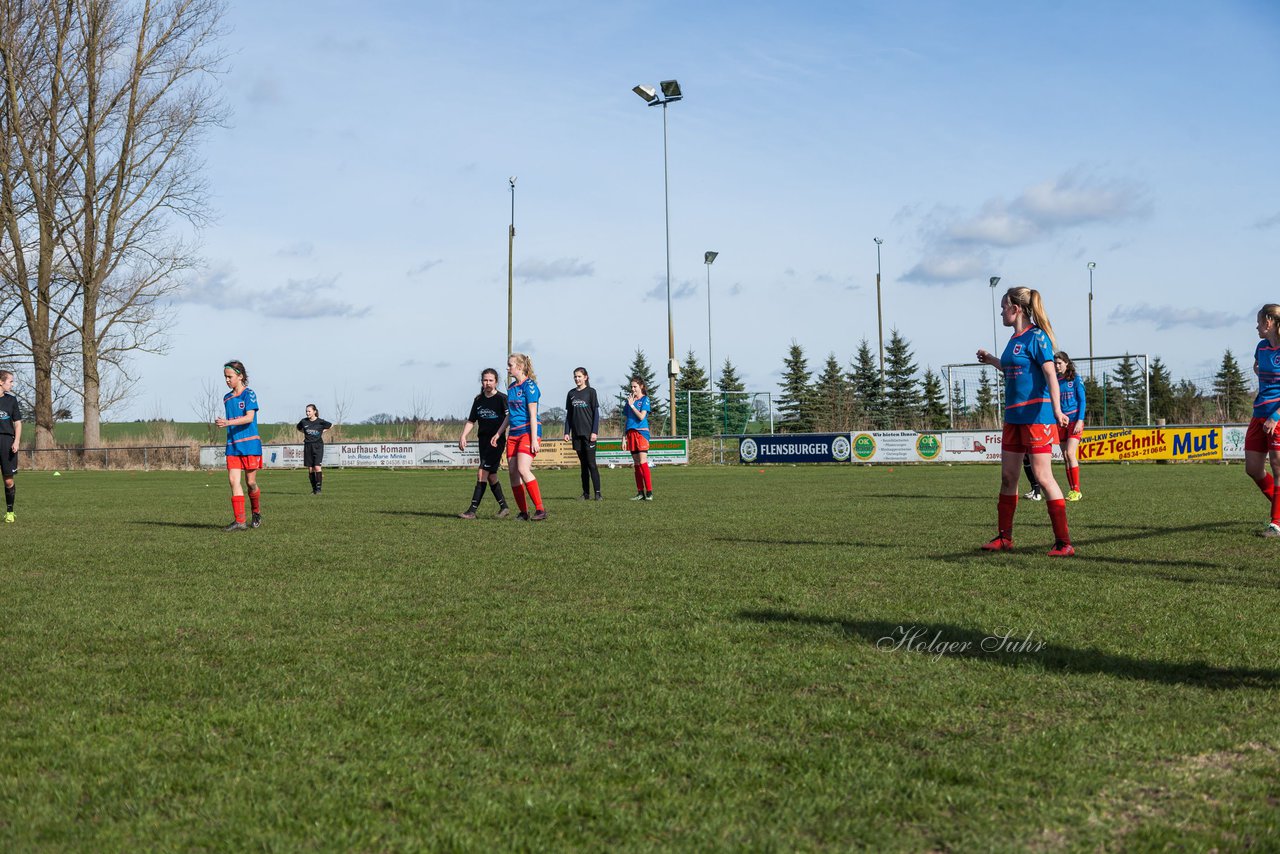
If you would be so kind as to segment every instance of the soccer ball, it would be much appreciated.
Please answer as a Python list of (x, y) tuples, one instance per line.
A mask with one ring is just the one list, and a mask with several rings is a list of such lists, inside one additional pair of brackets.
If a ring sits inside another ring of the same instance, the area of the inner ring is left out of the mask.
[(608, 468), (612, 470), (616, 467), (614, 463), (608, 463)]

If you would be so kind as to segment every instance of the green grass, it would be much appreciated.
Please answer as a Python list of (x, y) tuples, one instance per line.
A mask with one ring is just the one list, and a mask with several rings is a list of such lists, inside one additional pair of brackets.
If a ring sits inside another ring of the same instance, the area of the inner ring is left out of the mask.
[[(1267, 519), (1264, 502), (1238, 465), (1085, 467), (1085, 501), (1068, 506), (1079, 557), (1060, 561), (1043, 556), (1053, 541), (1043, 503), (1021, 502), (1014, 554), (982, 555), (975, 548), (993, 534), (998, 474), (993, 467), (735, 467), (656, 470), (657, 501), (633, 504), (630, 470), (605, 471), (605, 503), (576, 503), (576, 472), (539, 472), (551, 519), (540, 525), (494, 520), (488, 497), (477, 522), (458, 521), (474, 475), (462, 472), (327, 471), (324, 496), (310, 496), (304, 472), (264, 472), (264, 528), (222, 535), (230, 511), (224, 473), (20, 473), (17, 524), (0, 526), (0, 850), (398, 850), (587, 849), (916, 850), (1277, 849), (1280, 845), (1280, 616), (1280, 544), (1252, 536)], [(962, 655), (884, 648), (901, 628), (972, 647)], [(1006, 633), (1044, 645), (1037, 650), (982, 652), (983, 639)]]

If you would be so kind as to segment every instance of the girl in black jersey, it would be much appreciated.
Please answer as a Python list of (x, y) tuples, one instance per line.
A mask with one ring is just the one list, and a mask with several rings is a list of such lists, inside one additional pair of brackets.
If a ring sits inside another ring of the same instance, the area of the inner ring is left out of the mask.
[(465, 452), (469, 435), (473, 427), (478, 426), (479, 452), (479, 464), (477, 472), (477, 480), (469, 508), (458, 516), (464, 519), (475, 519), (487, 484), (500, 506), (497, 516), (502, 519), (509, 515), (509, 510), (498, 475), (503, 449), (501, 443), (496, 445), (491, 442), (506, 416), (507, 406), (507, 395), (497, 391), (499, 378), (496, 369), (489, 368), (482, 371), (482, 389), (474, 400), (458, 444), (460, 450)]
[(589, 487), (594, 490), (594, 500), (602, 500), (600, 478), (595, 456), (599, 425), (599, 408), (596, 390), (589, 385), (589, 375), (584, 367), (577, 367), (574, 371), (575, 388), (569, 391), (566, 398), (564, 440), (570, 442), (579, 459), (582, 491), (580, 500), (588, 500), (590, 496)]
[(21, 411), (16, 398), (11, 393), (15, 377), (12, 372), (0, 369), (0, 473), (3, 477), (6, 505), (4, 520), (7, 524), (15, 522), (14, 508), (16, 495), (15, 477), (18, 461), (18, 453), (22, 430)]
[(331, 423), (319, 417), (317, 408), (313, 403), (306, 406), (306, 417), (297, 423), (297, 429), (304, 433), (304, 465), (308, 471), (313, 494), (320, 494), (322, 490), (322, 464), (324, 453), (323, 433), (332, 427)]

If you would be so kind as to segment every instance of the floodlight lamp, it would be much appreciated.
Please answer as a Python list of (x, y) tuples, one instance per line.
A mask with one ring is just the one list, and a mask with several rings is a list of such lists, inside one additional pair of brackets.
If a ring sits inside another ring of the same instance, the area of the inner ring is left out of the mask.
[(509, 184), (513, 190), (517, 180), (517, 176), (509, 176)]
[(712, 264), (718, 256), (718, 252), (712, 251), (707, 251), (704, 255), (704, 263), (708, 265)]
[(990, 279), (990, 287), (995, 288), (1002, 278), (998, 276), (992, 276)]
[(1087, 264), (1088, 269), (1092, 270), (1096, 268), (1096, 263), (1091, 261)]
[(676, 100), (682, 98), (682, 92), (679, 83), (675, 80), (666, 80), (659, 83), (663, 96), (668, 100)]
[(873, 240), (877, 245), (882, 245), (884, 241), (882, 239), (878, 237), (874, 237)]
[(633, 87), (633, 91), (647, 102), (651, 103), (657, 99), (657, 92), (652, 86), (638, 85)]

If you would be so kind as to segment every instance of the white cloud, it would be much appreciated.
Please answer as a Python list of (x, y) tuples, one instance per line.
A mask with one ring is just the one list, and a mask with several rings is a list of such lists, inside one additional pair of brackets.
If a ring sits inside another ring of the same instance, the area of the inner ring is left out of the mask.
[(567, 278), (590, 276), (594, 275), (594, 266), (592, 262), (585, 262), (575, 258), (562, 258), (552, 261), (533, 259), (525, 261), (515, 267), (513, 275), (525, 281), (549, 281)]
[(1254, 228), (1261, 230), (1268, 229), (1273, 227), (1280, 226), (1280, 212), (1267, 217), (1261, 218), (1254, 223)]
[(301, 241), (279, 249), (276, 254), (281, 257), (310, 257), (314, 251), (314, 245), (308, 241)]
[(985, 278), (991, 269), (991, 264), (985, 255), (948, 254), (932, 256), (921, 260), (903, 276), (901, 280), (925, 285), (938, 284), (948, 284), (964, 281), (972, 281)]
[(420, 276), (424, 274), (439, 264), (443, 263), (443, 259), (429, 259), (415, 266), (406, 273), (407, 276), (412, 278)]
[(1216, 329), (1243, 325), (1248, 319), (1228, 312), (1214, 311), (1191, 307), (1155, 306), (1144, 303), (1128, 306), (1122, 306), (1114, 310), (1109, 316), (1109, 320), (1126, 323), (1141, 323), (1154, 325), (1157, 330), (1167, 330), (1182, 326), (1204, 329)]
[(322, 293), (336, 288), (337, 276), (291, 279), (284, 285), (263, 292), (239, 286), (234, 270), (230, 265), (222, 264), (190, 280), (173, 301), (180, 303), (209, 306), (221, 310), (250, 310), (265, 316), (286, 319), (310, 319), (324, 317), (361, 317), (368, 313), (369, 307), (359, 307), (327, 297)]

